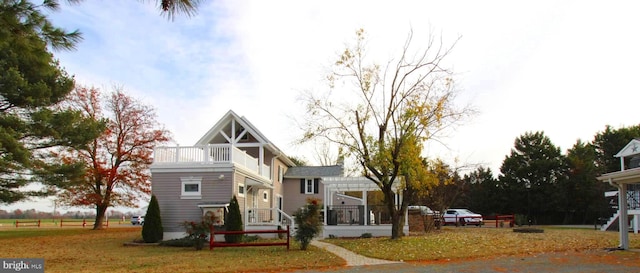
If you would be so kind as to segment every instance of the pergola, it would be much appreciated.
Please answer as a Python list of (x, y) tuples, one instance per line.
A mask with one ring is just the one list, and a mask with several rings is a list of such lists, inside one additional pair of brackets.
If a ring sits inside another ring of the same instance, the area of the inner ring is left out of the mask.
[[(362, 194), (361, 205), (367, 207), (367, 193), (374, 191), (381, 191), (377, 184), (365, 177), (322, 177), (320, 182), (324, 185), (323, 206), (325, 212), (328, 212), (330, 207), (333, 207), (334, 195), (339, 193), (350, 192), (361, 192)], [(350, 227), (346, 226), (330, 227), (338, 234), (348, 234), (350, 228), (355, 230), (352, 232), (360, 232), (358, 235), (363, 232), (369, 232), (373, 233), (378, 232), (390, 231), (390, 227), (383, 227), (386, 225), (380, 225), (376, 228), (371, 225), (369, 213), (364, 213), (364, 226), (354, 226)], [(395, 180), (392, 187), (396, 197), (396, 204), (399, 204), (402, 199), (400, 185), (403, 184)], [(325, 229), (331, 228), (327, 226), (328, 220), (328, 213), (324, 213), (324, 217)], [(405, 216), (405, 227), (407, 233), (408, 231), (408, 224)]]
[(625, 165), (625, 158), (631, 158), (640, 156), (640, 139), (634, 139), (614, 156), (620, 158), (621, 171), (613, 172), (604, 174), (596, 178), (599, 180), (610, 184), (618, 189), (619, 228), (619, 239), (620, 243), (619, 248), (625, 250), (629, 249), (629, 225), (629, 214), (634, 215), (634, 229), (637, 230), (640, 216), (640, 210), (637, 209), (629, 210), (628, 197), (627, 189), (630, 184), (640, 184), (640, 168), (637, 166), (632, 166), (628, 169)]

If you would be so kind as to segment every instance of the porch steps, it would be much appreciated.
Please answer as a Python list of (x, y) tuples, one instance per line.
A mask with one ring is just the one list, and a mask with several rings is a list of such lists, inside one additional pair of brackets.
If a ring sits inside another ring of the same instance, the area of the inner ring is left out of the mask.
[(620, 210), (618, 210), (605, 224), (601, 226), (600, 230), (602, 231), (613, 230), (617, 230), (619, 221), (618, 221), (620, 214)]
[[(619, 228), (620, 220), (619, 222), (620, 211), (618, 210), (600, 229), (602, 231), (615, 231), (619, 230)], [(631, 223), (629, 230), (633, 230), (636, 234), (638, 232), (635, 227), (634, 223), (636, 220), (636, 218), (640, 217), (640, 210), (638, 209), (628, 210), (628, 216)]]

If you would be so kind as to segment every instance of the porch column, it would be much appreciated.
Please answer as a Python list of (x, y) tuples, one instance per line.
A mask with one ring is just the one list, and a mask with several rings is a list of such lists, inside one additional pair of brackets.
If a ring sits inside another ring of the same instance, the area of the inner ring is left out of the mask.
[(640, 215), (635, 214), (633, 218), (633, 228), (634, 234), (638, 234), (640, 226)]
[(327, 223), (328, 216), (327, 216), (329, 212), (328, 209), (328, 199), (329, 201), (328, 194), (329, 196), (330, 187), (327, 187), (329, 186), (325, 184), (323, 198), (322, 202), (323, 204), (323, 211), (324, 211), (323, 215), (324, 225), (326, 226), (328, 222)]
[(617, 186), (619, 187), (618, 202), (620, 212), (619, 221), (619, 228), (620, 244), (619, 248), (626, 250), (629, 248), (628, 231), (629, 233), (628, 220), (628, 215), (627, 192), (627, 184), (622, 183)]
[(247, 231), (248, 222), (249, 218), (247, 205), (248, 189), (247, 184), (245, 179), (244, 190), (244, 194), (243, 203), (244, 211), (243, 215), (244, 221), (243, 230), (246, 231)]
[[(264, 159), (264, 145), (261, 144), (259, 147), (259, 167), (258, 165), (259, 171), (258, 169), (259, 174), (264, 175), (262, 176), (266, 175), (263, 173)], [(270, 178), (271, 180), (271, 177)]]
[(369, 211), (367, 197), (368, 199), (367, 193), (369, 192), (365, 191), (362, 191), (362, 193), (363, 199), (362, 197), (364, 208), (364, 217), (365, 221), (363, 225), (368, 226), (370, 222), (370, 216)]

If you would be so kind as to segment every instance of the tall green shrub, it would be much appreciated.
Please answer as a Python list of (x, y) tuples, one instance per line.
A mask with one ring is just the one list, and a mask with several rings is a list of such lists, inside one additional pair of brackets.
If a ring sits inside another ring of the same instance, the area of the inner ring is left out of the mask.
[(306, 205), (300, 208), (295, 212), (294, 219), (297, 229), (295, 234), (294, 239), (299, 242), (301, 246), (301, 250), (306, 250), (312, 239), (318, 235), (321, 230), (322, 226), (320, 219), (320, 203), (318, 199), (312, 198), (308, 198)]
[[(231, 200), (229, 206), (229, 210), (226, 216), (225, 223), (226, 231), (242, 231), (243, 227), (242, 218), (238, 202), (236, 196), (234, 195)], [(231, 235), (225, 234), (225, 241), (228, 243), (236, 243), (241, 242), (243, 235)]]
[(163, 238), (163, 229), (161, 220), (159, 204), (155, 195), (152, 195), (145, 217), (144, 224), (142, 230), (142, 234), (143, 240), (147, 243), (155, 243), (161, 241)]

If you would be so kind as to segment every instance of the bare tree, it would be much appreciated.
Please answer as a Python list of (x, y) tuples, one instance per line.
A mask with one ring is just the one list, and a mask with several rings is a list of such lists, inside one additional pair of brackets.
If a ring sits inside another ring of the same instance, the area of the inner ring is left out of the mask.
[(339, 144), (347, 155), (353, 156), (360, 166), (363, 175), (378, 185), (383, 193), (386, 206), (391, 214), (392, 224), (392, 239), (401, 238), (407, 204), (406, 200), (396, 205), (394, 189), (399, 188), (406, 192), (413, 190), (412, 184), (429, 182), (420, 177), (422, 142), (436, 138), (443, 129), (452, 125), (472, 111), (467, 107), (458, 108), (453, 105), (455, 93), (451, 71), (443, 66), (442, 62), (449, 54), (453, 46), (445, 47), (442, 41), (430, 36), (423, 50), (418, 50), (416, 54), (411, 53), (413, 31), (410, 32), (398, 59), (389, 61), (384, 68), (373, 62), (368, 61), (365, 45), (365, 32), (361, 29), (356, 32), (356, 44), (346, 48), (332, 68), (332, 73), (328, 76), (329, 86), (327, 92), (307, 92), (302, 96), (307, 107), (306, 119), (301, 123), (305, 133), (302, 142), (319, 138), (334, 143)]

